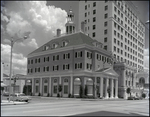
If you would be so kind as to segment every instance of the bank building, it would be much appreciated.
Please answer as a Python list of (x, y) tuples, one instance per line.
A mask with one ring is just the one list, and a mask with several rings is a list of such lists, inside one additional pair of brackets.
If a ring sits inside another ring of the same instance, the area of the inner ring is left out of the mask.
[[(133, 90), (136, 85), (137, 81), (136, 76), (136, 69), (133, 67), (131, 67), (124, 62), (120, 62), (116, 61), (113, 56), (114, 56), (112, 52), (105, 49), (103, 43), (95, 39), (92, 39), (85, 31), (85, 23), (81, 22), (81, 30), (76, 32), (76, 25), (74, 22), (74, 12), (70, 9), (67, 15), (67, 23), (65, 24), (66, 30), (66, 34), (61, 34), (61, 29), (57, 29), (57, 35), (52, 39), (34, 51), (28, 54), (27, 61), (27, 71), (26, 80), (25, 84), (31, 89), (28, 93), (36, 96), (40, 95), (41, 96), (50, 96), (54, 97), (58, 96), (59, 93), (61, 97), (68, 97), (69, 95), (75, 97), (79, 97), (81, 88), (83, 90), (82, 94), (85, 95), (85, 88), (87, 88), (87, 96), (102, 97), (107, 99), (110, 98), (118, 98), (118, 96), (122, 98), (127, 98), (125, 87), (130, 86)], [(62, 90), (59, 91), (60, 86)], [(109, 89), (109, 94), (108, 92)]]

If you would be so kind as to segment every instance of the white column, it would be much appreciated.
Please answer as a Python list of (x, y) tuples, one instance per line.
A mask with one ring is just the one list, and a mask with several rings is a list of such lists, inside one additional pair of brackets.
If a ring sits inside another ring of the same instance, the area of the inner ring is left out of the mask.
[(72, 87), (73, 83), (73, 76), (71, 76), (70, 79), (70, 92), (71, 96), (72, 94), (73, 90), (72, 92), (73, 86)]
[(114, 98), (113, 95), (114, 87), (113, 89), (114, 85), (113, 79), (111, 79), (111, 88), (110, 89), (111, 93), (110, 98)]
[(105, 84), (106, 82), (105, 87), (105, 99), (108, 99), (108, 95), (107, 91), (108, 85), (108, 78), (106, 78), (106, 80)]
[(49, 96), (51, 96), (51, 86), (52, 88), (51, 83), (51, 77), (49, 77)]
[(97, 86), (96, 88), (97, 84), (97, 80), (95, 76), (94, 85), (94, 97), (97, 97)]
[(35, 91), (34, 90), (34, 86), (35, 82), (34, 84), (34, 78), (32, 78), (32, 95), (33, 95)]
[(42, 78), (40, 78), (40, 93), (42, 96)]
[(115, 83), (115, 98), (118, 98), (118, 80), (116, 78)]
[(61, 86), (61, 76), (59, 76), (59, 83)]
[(100, 80), (100, 97), (103, 97), (103, 77), (101, 77)]

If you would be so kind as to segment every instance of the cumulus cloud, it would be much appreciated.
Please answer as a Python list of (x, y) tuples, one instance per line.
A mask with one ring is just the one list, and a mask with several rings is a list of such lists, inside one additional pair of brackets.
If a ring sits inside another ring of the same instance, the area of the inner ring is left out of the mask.
[(1, 29), (3, 30), (3, 34), (1, 31), (2, 38), (1, 41), (2, 42), (1, 47), (1, 58), (4, 62), (8, 62), (9, 64), (10, 48), (10, 41), (12, 36), (14, 41), (15, 40), (24, 36), (28, 33), (29, 39), (16, 42), (13, 47), (13, 60), (15, 67), (14, 67), (19, 73), (18, 68), (19, 68), (25, 72), (26, 69), (24, 69), (26, 64), (26, 56), (33, 51), (39, 47), (53, 38), (56, 34), (56, 31), (59, 27), (62, 31), (60, 32), (64, 33), (65, 31), (65, 26), (67, 13), (66, 11), (61, 9), (62, 8), (57, 8), (54, 6), (48, 6), (46, 5), (46, 1), (3, 1), (3, 5), (1, 7)]
[[(20, 72), (24, 74), (26, 73), (27, 59), (27, 58), (22, 55), (24, 54), (19, 53), (21, 54), (12, 53), (12, 68), (15, 69), (13, 68), (18, 68), (18, 71), (16, 71), (17, 69), (14, 71), (19, 73), (20, 73)], [(1, 44), (1, 61), (8, 65), (10, 64), (10, 52), (11, 48), (10, 45)], [(4, 72), (5, 70), (5, 73), (9, 74), (9, 67), (5, 67)], [(20, 71), (20, 69), (23, 69), (21, 68), (25, 68), (24, 71)]]

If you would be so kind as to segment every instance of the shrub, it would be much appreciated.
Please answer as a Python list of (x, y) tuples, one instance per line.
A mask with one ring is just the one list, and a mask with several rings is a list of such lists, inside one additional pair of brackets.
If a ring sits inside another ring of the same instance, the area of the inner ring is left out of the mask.
[(146, 96), (145, 92), (144, 94), (143, 92), (142, 97), (145, 98)]
[(58, 92), (57, 97), (60, 97), (60, 94)]
[(84, 91), (85, 95), (86, 96), (87, 96), (88, 90), (87, 85), (85, 85), (85, 93)]
[(49, 97), (49, 93), (48, 92), (47, 97)]
[(23, 88), (23, 92), (26, 96), (27, 92), (27, 86), (25, 84)]
[(71, 98), (71, 94), (68, 94), (68, 97)]
[(80, 89), (79, 94), (81, 99), (83, 96), (83, 89), (82, 85), (80, 85)]

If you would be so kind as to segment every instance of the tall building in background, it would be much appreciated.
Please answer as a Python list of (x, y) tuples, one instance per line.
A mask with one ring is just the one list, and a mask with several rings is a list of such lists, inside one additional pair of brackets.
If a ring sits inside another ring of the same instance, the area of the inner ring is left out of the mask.
[(135, 68), (136, 68), (137, 72), (143, 71), (144, 67), (144, 53), (145, 33), (145, 29), (144, 25), (138, 17), (139, 12), (137, 10), (136, 6), (130, 1), (122, 1), (124, 0), (118, 1), (117, 0), (111, 1), (106, 0), (104, 1), (88, 1), (84, 0), (86, 1), (80, 1), (79, 4), (79, 27), (82, 27), (80, 23), (85, 22), (85, 27), (84, 32), (89, 36), (94, 39), (98, 40), (99, 42), (103, 43), (104, 47), (107, 51), (111, 51), (116, 59), (117, 60), (121, 62), (125, 62), (128, 66)]

